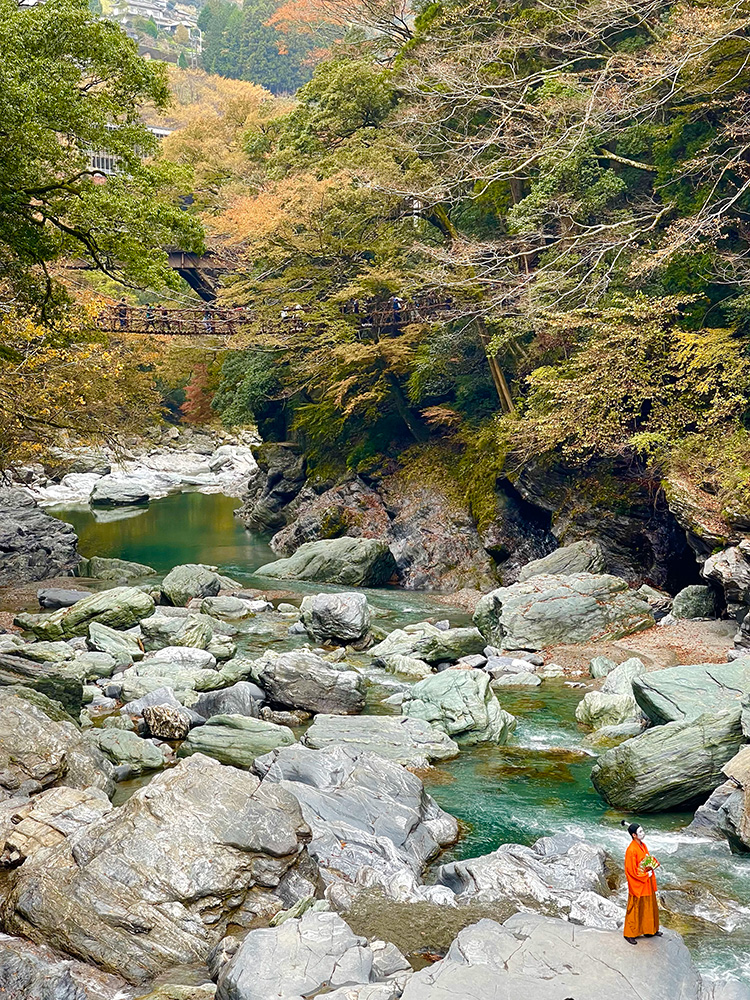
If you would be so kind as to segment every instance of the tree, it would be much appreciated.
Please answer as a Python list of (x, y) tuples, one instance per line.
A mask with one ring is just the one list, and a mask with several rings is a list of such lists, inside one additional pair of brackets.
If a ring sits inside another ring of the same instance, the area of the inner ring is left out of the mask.
[(209, 0), (201, 12), (199, 23), (204, 35), (203, 66), (207, 71), (233, 78), (248, 80), (264, 86), (274, 93), (292, 93), (310, 78), (311, 72), (308, 64), (315, 46), (314, 40), (291, 27), (278, 32), (267, 23), (277, 7), (274, 0), (245, 0), (241, 9), (229, 0)]
[[(31, 302), (47, 318), (63, 296), (61, 286), (55, 284), (50, 268), (61, 258), (76, 258), (126, 282), (155, 286), (176, 283), (163, 248), (172, 244), (200, 252), (203, 234), (198, 220), (180, 208), (179, 194), (189, 192), (189, 176), (184, 170), (142, 159), (156, 152), (156, 141), (141, 120), (141, 106), (146, 100), (163, 107), (169, 99), (166, 75), (160, 64), (139, 59), (136, 46), (114, 23), (92, 16), (86, 0), (67, 0), (20, 10), (14, 0), (0, 0), (0, 47), (4, 54), (0, 93), (0, 292), (12, 301)], [(108, 154), (118, 161), (121, 173), (104, 183), (89, 162), (89, 150)]]
[(181, 51), (178, 60), (178, 67), (183, 70), (188, 68), (188, 62), (184, 51)]
[(210, 422), (213, 416), (211, 405), (213, 395), (208, 367), (205, 363), (197, 364), (185, 389), (185, 401), (181, 408), (182, 419), (187, 423), (199, 425), (204, 425)]

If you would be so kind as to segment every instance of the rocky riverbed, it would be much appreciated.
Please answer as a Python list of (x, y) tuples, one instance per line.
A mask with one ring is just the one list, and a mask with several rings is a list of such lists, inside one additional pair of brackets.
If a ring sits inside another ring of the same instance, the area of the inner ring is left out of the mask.
[[(327, 994), (345, 1000), (536, 996), (732, 999), (749, 998), (750, 858), (750, 659), (742, 625), (750, 608), (750, 559), (744, 546), (721, 552), (704, 566), (705, 584), (678, 599), (600, 572), (526, 572), (522, 582), (486, 592), (471, 615), (442, 597), (375, 589), (379, 552), (327, 553), (315, 572), (329, 577), (358, 566), (358, 583), (263, 577), (263, 566), (222, 559), (161, 567), (122, 559), (114, 541), (104, 556), (89, 551), (79, 578), (4, 593), (14, 621), (0, 637), (0, 921), (0, 985), (13, 995), (46, 997), (259, 1000)], [(659, 894), (668, 933), (634, 950), (623, 944), (622, 819), (640, 818), (664, 864)], [(106, 526), (124, 539), (127, 520)]]

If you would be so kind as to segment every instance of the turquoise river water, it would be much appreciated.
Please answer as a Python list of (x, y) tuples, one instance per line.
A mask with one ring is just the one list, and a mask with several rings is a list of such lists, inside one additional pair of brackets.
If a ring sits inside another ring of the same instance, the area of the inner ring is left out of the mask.
[[(468, 831), (451, 852), (454, 857), (470, 857), (489, 852), (504, 842), (531, 844), (540, 836), (562, 831), (572, 832), (605, 848), (621, 863), (628, 838), (619, 820), (640, 818), (646, 830), (649, 849), (661, 859), (660, 888), (670, 913), (666, 920), (683, 934), (702, 973), (721, 977), (731, 974), (750, 984), (750, 859), (733, 856), (725, 844), (689, 836), (684, 831), (691, 814), (671, 813), (657, 816), (627, 817), (609, 808), (595, 793), (589, 777), (594, 760), (584, 741), (585, 733), (573, 717), (582, 692), (559, 681), (547, 680), (540, 688), (502, 692), (502, 705), (519, 719), (517, 729), (508, 747), (484, 747), (463, 751), (458, 759), (431, 770), (424, 781), (441, 806), (464, 821)], [(214, 565), (249, 586), (264, 588), (271, 582), (254, 575), (256, 568), (274, 558), (265, 538), (247, 532), (232, 515), (238, 501), (223, 496), (183, 493), (152, 503), (148, 509), (95, 515), (87, 508), (55, 508), (48, 511), (76, 526), (83, 555), (115, 556), (150, 564), (161, 574), (180, 562), (201, 562)], [(453, 624), (465, 624), (468, 616), (437, 601), (434, 595), (389, 589), (368, 591), (368, 598), (378, 612), (378, 624), (388, 629), (425, 618), (449, 618)], [(299, 594), (331, 588), (284, 583), (283, 587)]]

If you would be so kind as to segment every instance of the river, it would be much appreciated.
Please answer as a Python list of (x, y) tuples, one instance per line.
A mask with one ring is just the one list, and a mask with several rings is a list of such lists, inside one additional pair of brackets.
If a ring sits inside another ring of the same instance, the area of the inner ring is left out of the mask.
[[(670, 908), (669, 924), (683, 933), (701, 973), (721, 978), (730, 973), (750, 984), (750, 860), (732, 855), (725, 844), (691, 837), (683, 832), (692, 815), (674, 812), (657, 816), (627, 817), (609, 808), (596, 794), (588, 776), (595, 759), (589, 753), (574, 715), (582, 691), (549, 679), (540, 688), (502, 692), (502, 705), (519, 718), (517, 730), (508, 746), (467, 749), (457, 759), (432, 770), (426, 778), (427, 788), (443, 808), (460, 818), (469, 830), (450, 853), (455, 857), (471, 857), (491, 851), (504, 842), (530, 844), (540, 836), (567, 830), (607, 849), (621, 864), (628, 838), (619, 820), (641, 819), (646, 830), (649, 849), (662, 860), (659, 882)], [(232, 515), (238, 501), (218, 494), (182, 493), (153, 503), (145, 510), (93, 515), (88, 508), (50, 508), (49, 512), (75, 525), (83, 555), (114, 556), (150, 564), (161, 574), (180, 562), (209, 563), (249, 586), (263, 588), (269, 582), (253, 575), (258, 566), (275, 558), (265, 538), (248, 533)], [(387, 589), (366, 592), (381, 625), (391, 628), (427, 617), (449, 618), (456, 625), (468, 622), (466, 614), (437, 601), (434, 595)], [(284, 588), (299, 594), (337, 588), (283, 583)], [(288, 639), (288, 646), (299, 644), (299, 639)]]

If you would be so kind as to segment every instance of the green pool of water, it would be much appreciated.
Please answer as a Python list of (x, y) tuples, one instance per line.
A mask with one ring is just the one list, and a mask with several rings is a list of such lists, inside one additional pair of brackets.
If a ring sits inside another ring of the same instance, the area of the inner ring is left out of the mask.
[[(541, 688), (502, 692), (502, 705), (519, 719), (517, 729), (508, 746), (465, 749), (457, 759), (430, 771), (425, 784), (441, 806), (462, 820), (467, 831), (448, 857), (471, 857), (491, 851), (504, 842), (531, 844), (540, 836), (562, 831), (571, 832), (608, 850), (621, 864), (628, 838), (619, 821), (639, 819), (646, 829), (648, 847), (661, 858), (660, 887), (688, 901), (689, 919), (672, 921), (683, 934), (702, 972), (709, 975), (735, 974), (750, 985), (750, 860), (731, 855), (725, 843), (687, 837), (684, 831), (692, 816), (684, 813), (632, 817), (612, 810), (598, 797), (589, 779), (595, 758), (585, 753), (584, 733), (573, 717), (582, 692), (549, 680)], [(289, 590), (298, 595), (336, 588), (268, 580), (254, 575), (259, 566), (275, 558), (266, 538), (248, 532), (232, 515), (239, 501), (223, 496), (185, 493), (154, 502), (146, 510), (93, 514), (88, 508), (54, 509), (49, 511), (76, 526), (82, 554), (114, 556), (151, 564), (161, 575), (178, 563), (201, 562), (214, 565), (251, 587)], [(429, 616), (449, 618), (454, 625), (468, 623), (467, 615), (444, 605), (432, 594), (385, 589), (367, 592), (379, 625), (389, 630)], [(242, 643), (257, 654), (272, 641), (275, 648), (289, 648), (305, 640), (259, 635)]]

